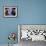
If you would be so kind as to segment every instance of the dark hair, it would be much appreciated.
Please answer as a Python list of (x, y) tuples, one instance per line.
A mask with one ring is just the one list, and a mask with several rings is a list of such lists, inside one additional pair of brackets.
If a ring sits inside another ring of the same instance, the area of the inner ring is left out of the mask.
[(11, 8), (15, 10), (17, 8)]
[(6, 8), (4, 9), (8, 9), (10, 8)]

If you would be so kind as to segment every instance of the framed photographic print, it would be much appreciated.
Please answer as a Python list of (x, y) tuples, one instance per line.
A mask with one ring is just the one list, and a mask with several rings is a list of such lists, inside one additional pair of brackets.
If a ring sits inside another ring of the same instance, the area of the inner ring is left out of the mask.
[(37, 41), (46, 41), (46, 24), (19, 24), (18, 27), (18, 41), (21, 42), (22, 40), (26, 40)]
[(4, 6), (4, 17), (16, 17), (17, 15), (17, 7), (15, 6)]

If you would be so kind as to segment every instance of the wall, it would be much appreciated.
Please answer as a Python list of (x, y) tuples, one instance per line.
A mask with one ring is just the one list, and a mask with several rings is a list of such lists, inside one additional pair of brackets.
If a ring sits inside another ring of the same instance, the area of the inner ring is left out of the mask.
[[(16, 1), (14, 0), (0, 0), (0, 44), (7, 44), (9, 42), (8, 38), (8, 34), (11, 32), (16, 32), (16, 36), (18, 31), (17, 30), (17, 18), (5, 18), (3, 14), (3, 7), (6, 6), (17, 6), (17, 0)], [(17, 38), (15, 42), (18, 43), (17, 39), (19, 38)]]
[[(17, 27), (18, 24), (46, 24), (46, 0), (0, 0), (0, 44), (7, 44), (8, 42), (7, 35), (8, 37), (9, 32), (12, 32), (10, 31), (15, 32), (17, 33), (18, 32)], [(18, 10), (18, 16), (15, 18), (4, 18), (3, 15), (3, 6), (6, 6), (4, 5), (11, 6), (17, 6)], [(17, 44), (17, 39), (16, 42)]]

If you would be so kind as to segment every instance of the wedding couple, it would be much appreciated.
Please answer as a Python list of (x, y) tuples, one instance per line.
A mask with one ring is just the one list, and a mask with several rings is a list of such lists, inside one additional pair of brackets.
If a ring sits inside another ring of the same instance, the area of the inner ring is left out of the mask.
[(9, 9), (10, 10), (9, 8), (5, 8), (5, 16), (11, 15), (15, 16), (16, 14), (16, 10), (15, 12), (16, 8), (12, 8), (10, 13)]

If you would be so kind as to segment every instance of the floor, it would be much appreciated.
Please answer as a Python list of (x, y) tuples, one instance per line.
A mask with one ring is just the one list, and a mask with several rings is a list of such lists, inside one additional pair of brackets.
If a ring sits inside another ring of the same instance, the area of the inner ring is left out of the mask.
[[(46, 46), (46, 42), (40, 41), (36, 41), (32, 42), (31, 40), (25, 41), (26, 40), (21, 40), (19, 44), (20, 45), (16, 44), (12, 45), (15, 46)], [(0, 44), (0, 46), (8, 46), (8, 44)], [(11, 46), (11, 45), (10, 44), (10, 46)]]
[(46, 42), (42, 41), (36, 41), (32, 42), (31, 40), (26, 41), (22, 40), (20, 42), (20, 46), (46, 46)]
[[(8, 44), (0, 44), (0, 46), (8, 46)], [(18, 46), (18, 44), (13, 44), (15, 45), (9, 45), (12, 46)]]

